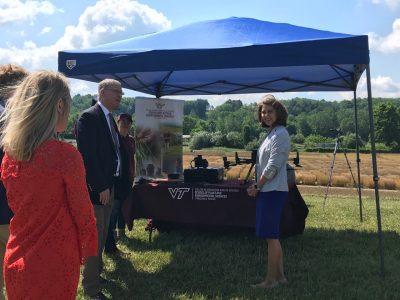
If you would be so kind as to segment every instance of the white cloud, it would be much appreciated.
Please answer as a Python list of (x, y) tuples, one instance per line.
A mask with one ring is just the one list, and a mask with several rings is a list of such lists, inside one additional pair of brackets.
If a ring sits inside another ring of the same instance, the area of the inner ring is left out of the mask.
[(15, 22), (25, 22), (29, 21), (32, 25), (35, 20), (37, 15), (41, 14), (48, 15), (52, 15), (57, 9), (51, 2), (47, 1), (31, 1), (29, 0), (24, 2), (17, 0), (0, 0), (0, 24), (3, 24)]
[(392, 31), (389, 35), (382, 37), (377, 34), (372, 32), (368, 33), (369, 37), (369, 40), (370, 48), (384, 53), (393, 53), (400, 52), (400, 18), (394, 21), (392, 27)]
[[(392, 98), (396, 98), (400, 97), (400, 82), (395, 82), (391, 77), (379, 75), (376, 77), (371, 78), (371, 87), (372, 97)], [(366, 76), (363, 76), (360, 80), (358, 86), (357, 92), (357, 96), (362, 97), (367, 97), (367, 87)]]
[[(57, 50), (54, 46), (44, 47), (37, 47), (33, 41), (26, 41), (21, 49), (14, 46), (7, 48), (0, 48), (0, 64), (5, 63), (15, 63), (23, 66), (28, 69), (33, 69), (44, 68), (55, 69), (58, 67), (54, 66)], [(49, 66), (53, 65), (53, 67)]]
[(84, 48), (129, 38), (138, 35), (142, 35), (148, 33), (156, 32), (170, 28), (171, 24), (169, 20), (161, 13), (151, 8), (136, 1), (128, 0), (100, 0), (93, 6), (88, 7), (79, 18), (79, 23), (75, 26), (68, 26), (65, 30), (64, 36), (57, 42), (58, 46), (63, 49), (75, 49)]
[(53, 29), (50, 27), (45, 27), (40, 31), (40, 35), (46, 34), (47, 33), (51, 31)]
[(57, 69), (57, 55), (60, 50), (85, 48), (132, 37), (137, 35), (160, 31), (170, 28), (170, 21), (161, 13), (151, 8), (136, 1), (130, 0), (100, 0), (93, 6), (88, 7), (82, 14), (76, 27), (71, 25), (65, 28), (64, 35), (54, 44), (49, 46), (37, 47), (33, 41), (27, 41), (21, 49), (14, 46), (9, 46), (6, 48), (0, 48), (0, 63), (14, 63), (19, 64), (28, 69), (36, 69), (40, 68), (53, 69)]
[(72, 95), (81, 94), (81, 95), (94, 94), (97, 92), (97, 88), (98, 84), (86, 81), (74, 79), (69, 79), (70, 84), (70, 88), (72, 92)]
[(372, 3), (378, 5), (387, 5), (390, 9), (395, 10), (400, 4), (400, 0), (371, 0)]

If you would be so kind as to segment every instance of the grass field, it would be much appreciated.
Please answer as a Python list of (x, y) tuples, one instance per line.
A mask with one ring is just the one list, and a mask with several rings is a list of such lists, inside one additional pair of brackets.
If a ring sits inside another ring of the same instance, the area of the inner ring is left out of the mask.
[[(380, 267), (375, 204), (372, 176), (371, 155), (361, 154), (361, 167), (364, 223), (360, 223), (358, 202), (356, 190), (352, 187), (350, 173), (343, 154), (337, 154), (333, 175), (333, 186), (329, 191), (325, 209), (323, 207), (323, 200), (332, 154), (300, 153), (300, 164), (304, 167), (296, 169), (297, 184), (310, 210), (303, 235), (282, 240), (286, 273), (289, 283), (268, 291), (251, 289), (250, 284), (261, 281), (265, 273), (266, 242), (255, 237), (253, 231), (236, 229), (212, 232), (181, 230), (168, 232), (153, 232), (153, 242), (148, 242), (148, 234), (145, 230), (146, 220), (135, 221), (135, 229), (128, 234), (129, 239), (118, 246), (127, 255), (119, 256), (104, 256), (105, 268), (104, 277), (111, 281), (104, 286), (104, 293), (114, 299), (179, 299), (348, 299), (400, 299), (400, 181), (400, 154), (377, 154), (378, 163), (385, 267), (385, 277), (380, 276)], [(234, 161), (234, 151), (227, 152), (223, 149), (210, 151), (184, 152), (184, 168), (188, 167), (191, 160), (199, 153), (214, 167), (223, 167), (222, 157), (226, 152), (230, 161)], [(230, 169), (226, 174), (227, 178), (243, 179), (250, 165), (242, 165)], [(348, 154), (354, 175), (356, 175), (355, 154)], [(241, 158), (250, 157), (249, 152), (238, 152)], [(85, 299), (80, 285), (77, 299)]]
[[(265, 272), (265, 262), (266, 246), (265, 241), (255, 238), (254, 232), (245, 230), (236, 230), (207, 232), (180, 230), (153, 233), (153, 242), (149, 242), (147, 233), (144, 229), (146, 224), (145, 220), (136, 221), (134, 230), (129, 233), (129, 240), (121, 244), (120, 249), (129, 254), (123, 257), (104, 256), (105, 262), (104, 276), (112, 282), (105, 286), (104, 292), (113, 299), (294, 299), (400, 299), (400, 249), (399, 244), (400, 224), (399, 220), (400, 202), (393, 197), (381, 196), (382, 224), (384, 233), (385, 277), (380, 277), (379, 258), (375, 204), (373, 199), (364, 194), (364, 223), (359, 222), (357, 199), (348, 194), (340, 195), (333, 193), (328, 200), (324, 211), (323, 206), (323, 198), (317, 192), (300, 188), (310, 211), (303, 235), (282, 240), (284, 252), (286, 273), (289, 283), (268, 291), (251, 289), (250, 284), (261, 280)], [(85, 299), (80, 288), (78, 299)]]

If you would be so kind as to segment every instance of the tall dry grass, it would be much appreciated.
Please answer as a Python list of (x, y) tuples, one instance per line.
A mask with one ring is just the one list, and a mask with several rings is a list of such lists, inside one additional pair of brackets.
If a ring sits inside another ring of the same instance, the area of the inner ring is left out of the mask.
[[(329, 175), (332, 165), (332, 159), (333, 157), (331, 153), (300, 153), (300, 163), (303, 168), (295, 168), (297, 184), (325, 186), (328, 184)], [(378, 183), (380, 189), (400, 190), (400, 154), (378, 154), (377, 157), (379, 182)], [(345, 187), (353, 187), (354, 183), (350, 171), (351, 170), (357, 184), (357, 166), (355, 153), (348, 153), (349, 167), (343, 154), (338, 152), (332, 170), (332, 186)], [(190, 162), (196, 155), (201, 154), (204, 158), (208, 160), (210, 167), (223, 167), (223, 162), (222, 158), (225, 154), (221, 149), (216, 152), (204, 150), (184, 154), (184, 168), (190, 168)], [(371, 154), (360, 154), (360, 168), (361, 186), (364, 188), (374, 188)], [(244, 179), (251, 165), (243, 165), (232, 167), (225, 171), (226, 179)], [(239, 152), (240, 158), (249, 158), (251, 154), (247, 151)], [(234, 153), (229, 153), (227, 159), (232, 162), (235, 162)], [(289, 162), (291, 163), (296, 154), (291, 152)], [(254, 169), (251, 173), (250, 178), (254, 178)]]
[(391, 190), (395, 190), (396, 188), (396, 183), (393, 179), (387, 178), (382, 178), (380, 182), (381, 185), (382, 183), (383, 188), (386, 189)]
[(340, 187), (347, 187), (348, 185), (348, 179), (347, 177), (342, 175), (337, 175), (339, 176), (332, 176), (331, 185), (331, 186)]

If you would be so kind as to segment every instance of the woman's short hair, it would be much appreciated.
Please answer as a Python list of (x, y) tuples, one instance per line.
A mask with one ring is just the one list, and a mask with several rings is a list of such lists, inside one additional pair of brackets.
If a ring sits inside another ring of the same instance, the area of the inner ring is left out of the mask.
[(17, 65), (13, 64), (4, 64), (0, 66), (0, 98), (6, 100), (11, 97), (14, 91), (18, 85), (29, 73), (23, 68)]
[(279, 125), (286, 126), (287, 124), (288, 112), (285, 106), (272, 95), (268, 93), (268, 95), (263, 96), (258, 104), (258, 120), (261, 124), (264, 127), (268, 127), (263, 121), (261, 117), (261, 111), (264, 105), (272, 106), (275, 110), (277, 119), (273, 125)]
[(1, 144), (4, 148), (14, 159), (22, 161), (29, 161), (37, 147), (45, 141), (55, 136), (55, 132), (58, 119), (58, 105), (60, 98), (63, 103), (63, 113), (69, 114), (71, 103), (71, 97), (68, 82), (65, 76), (58, 72), (50, 71), (38, 71), (27, 76), (18, 87), (12, 97), (8, 100), (5, 112), (2, 118), (4, 124), (2, 129)]

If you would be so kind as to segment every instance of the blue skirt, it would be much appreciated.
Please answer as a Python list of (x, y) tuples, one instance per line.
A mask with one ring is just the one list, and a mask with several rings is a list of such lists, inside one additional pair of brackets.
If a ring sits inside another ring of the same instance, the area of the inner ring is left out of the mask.
[(256, 236), (259, 237), (271, 239), (279, 239), (280, 233), (280, 223), (282, 211), (289, 192), (279, 191), (271, 191), (269, 192), (259, 192), (257, 197), (256, 208)]

